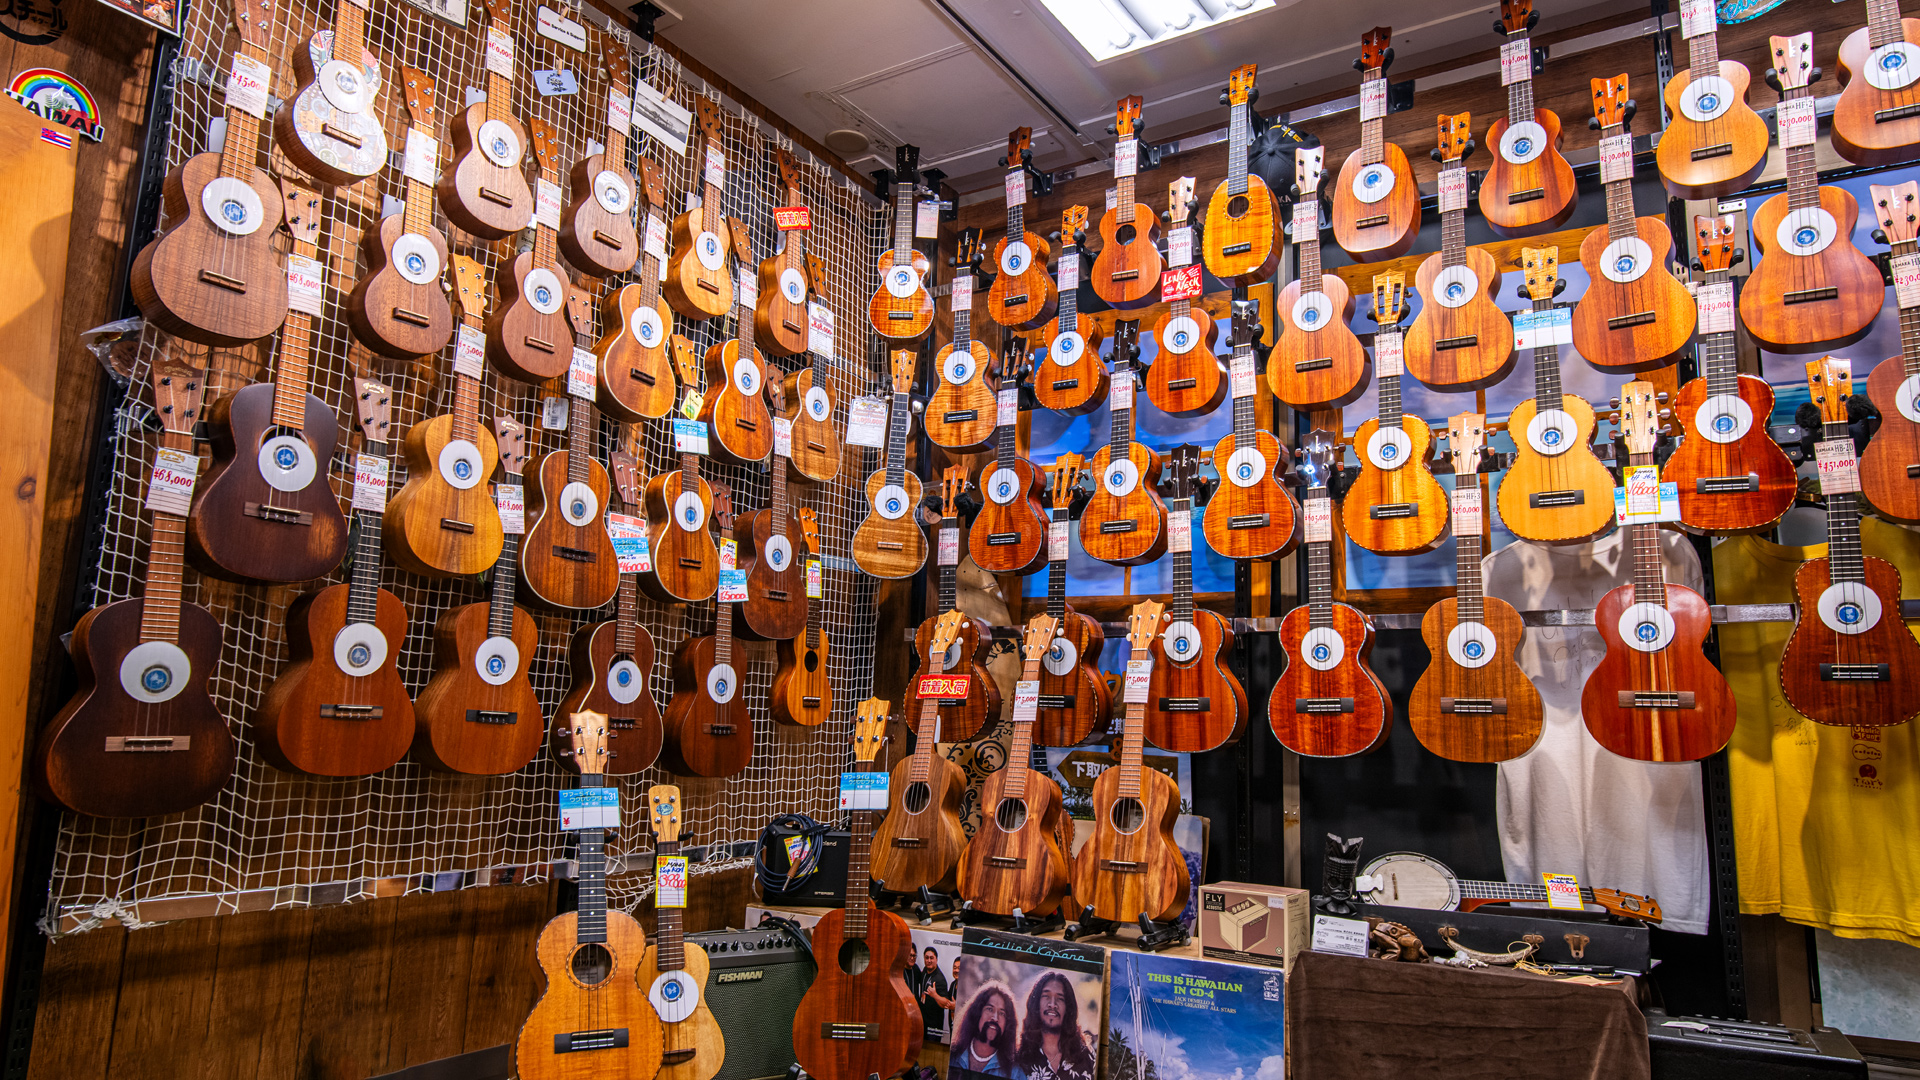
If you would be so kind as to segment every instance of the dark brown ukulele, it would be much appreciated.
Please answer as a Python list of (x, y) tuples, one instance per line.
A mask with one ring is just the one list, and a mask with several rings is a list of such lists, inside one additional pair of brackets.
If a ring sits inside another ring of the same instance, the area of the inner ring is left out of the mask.
[(1858, 462), (1862, 492), (1879, 517), (1908, 524), (1920, 523), (1920, 243), (1915, 242), (1920, 225), (1920, 184), (1908, 181), (1892, 186), (1871, 186), (1874, 210), (1890, 248), (1890, 260), (1900, 317), (1901, 353), (1876, 365), (1868, 377), (1866, 392), (1881, 414), (1881, 424)]
[(631, 126), (631, 99), (626, 89), (631, 84), (631, 67), (623, 37), (611, 32), (601, 35), (598, 54), (608, 85), (606, 138), (604, 151), (577, 160), (568, 174), (572, 200), (563, 213), (558, 234), (559, 245), (569, 264), (589, 275), (603, 278), (632, 271), (640, 256), (640, 241), (634, 225), (636, 182), (626, 166), (627, 133)]
[[(605, 468), (594, 455), (596, 420), (593, 410), (594, 385), (588, 371), (568, 377), (567, 434), (564, 448), (540, 454), (531, 465), (536, 480), (528, 494), (526, 511), (530, 520), (520, 564), (521, 580), (535, 602), (554, 609), (600, 609), (612, 600), (620, 585), (618, 563), (603, 519), (611, 489)], [(592, 363), (592, 304), (583, 292), (570, 288), (565, 307), (574, 327), (574, 352), (584, 354), (580, 367)]]
[(1227, 663), (1235, 638), (1227, 620), (1214, 611), (1195, 608), (1192, 569), (1192, 517), (1200, 467), (1198, 446), (1185, 445), (1169, 450), (1166, 482), (1172, 590), (1157, 634), (1151, 643), (1153, 667), (1142, 719), (1147, 742), (1174, 752), (1203, 752), (1236, 743), (1246, 728), (1248, 709), (1247, 695)]
[[(745, 572), (747, 599), (735, 606), (736, 632), (750, 640), (788, 640), (799, 634), (808, 622), (810, 604), (806, 588), (806, 569), (798, 553), (801, 522), (789, 505), (789, 481), (786, 461), (789, 439), (775, 434), (768, 506), (749, 513), (740, 525), (745, 540), (739, 553), (739, 568)], [(774, 413), (785, 412), (783, 384), (771, 381), (766, 388)], [(784, 417), (774, 421), (784, 426)]]
[[(826, 351), (814, 348), (809, 334), (809, 363), (784, 377), (786, 397), (796, 404), (789, 466), (796, 480), (822, 482), (833, 479), (839, 472), (842, 454), (842, 442), (834, 421), (835, 408), (828, 365), (832, 358)], [(825, 264), (816, 256), (809, 254), (807, 258), (809, 286), (817, 296), (826, 283)], [(822, 303), (818, 305), (820, 317), (831, 327), (832, 312)], [(809, 319), (814, 317), (810, 304)]]
[[(778, 252), (759, 263), (754, 317), (756, 336), (767, 352), (780, 356), (793, 356), (807, 351), (809, 340), (809, 315), (806, 301), (814, 290), (825, 286), (811, 284), (805, 242), (811, 220), (803, 201), (801, 166), (785, 147), (775, 147), (775, 157), (788, 205), (777, 211), (775, 216), (785, 241)], [(791, 228), (782, 220), (783, 216), (794, 222)], [(806, 225), (798, 224), (804, 216)]]
[(1408, 252), (1418, 238), (1422, 216), (1420, 193), (1405, 151), (1383, 137), (1388, 106), (1387, 71), (1394, 58), (1390, 27), (1371, 28), (1362, 38), (1361, 53), (1353, 65), (1362, 72), (1360, 102), (1361, 146), (1349, 155), (1340, 170), (1333, 195), (1332, 227), (1336, 241), (1357, 263), (1393, 260)]
[(1050, 249), (1046, 239), (1025, 230), (1024, 221), (1028, 178), (1032, 169), (1031, 128), (1021, 126), (1008, 134), (1007, 156), (1000, 162), (1006, 169), (1007, 232), (995, 245), (993, 256), (997, 274), (988, 292), (987, 313), (998, 325), (1014, 329), (1035, 329), (1054, 317), (1059, 295), (1047, 270)]
[[(914, 893), (924, 888), (943, 893), (953, 892), (959, 863), (967, 842), (958, 809), (968, 784), (962, 770), (938, 751), (943, 734), (937, 698), (919, 696), (921, 678), (945, 680), (951, 670), (946, 659), (972, 628), (971, 619), (955, 609), (929, 620), (930, 648), (936, 660), (914, 678), (911, 692), (918, 701), (915, 752), (895, 766), (888, 788), (898, 793), (875, 835), (874, 875), (890, 893)], [(984, 676), (980, 670), (968, 676), (963, 662), (954, 666), (963, 669), (955, 678), (976, 681)]]
[(1027, 355), (1025, 337), (1010, 336), (996, 361), (994, 374), (997, 381), (994, 454), (983, 463), (975, 484), (985, 499), (969, 530), (969, 548), (976, 564), (991, 574), (1026, 574), (1035, 571), (1045, 562), (1048, 525), (1045, 473), (1016, 452), (1018, 430), (1019, 376)]
[[(659, 764), (678, 775), (723, 778), (737, 774), (752, 761), (753, 727), (746, 701), (743, 672), (733, 665), (734, 650), (733, 619), (723, 603), (717, 603), (714, 633), (686, 638), (676, 649), (671, 660), (675, 689), (662, 718), (665, 737)], [(727, 540), (734, 540), (735, 517), (728, 486), (715, 485), (713, 516)]]
[[(712, 598), (717, 587), (719, 567), (718, 551), (708, 527), (714, 494), (701, 472), (702, 455), (690, 447), (679, 452), (680, 469), (653, 476), (646, 489), (646, 514), (648, 521), (650, 568), (639, 575), (639, 585), (650, 597), (662, 602), (696, 603)], [(676, 333), (672, 345), (684, 379), (691, 394), (698, 369), (692, 344)]]
[(442, 206), (452, 224), (485, 240), (499, 240), (525, 228), (535, 209), (535, 196), (524, 175), (523, 163), (528, 133), (512, 110), (515, 52), (511, 28), (513, 0), (480, 0), (479, 7), (487, 16), (484, 26), (475, 20), (481, 36), (480, 55), (486, 73), (486, 98), (456, 113), (449, 127), (455, 153), (451, 167), (442, 172), (436, 186)]
[(770, 690), (769, 712), (777, 723), (817, 728), (831, 717), (834, 703), (829, 668), (830, 640), (822, 625), (824, 604), (823, 597), (813, 583), (824, 576), (820, 556), (821, 544), (815, 515), (811, 507), (799, 510), (800, 526), (808, 553), (807, 586), (809, 599), (806, 628), (792, 639), (780, 641), (777, 646), (778, 667)]
[(1111, 692), (1098, 666), (1106, 640), (1100, 623), (1077, 611), (1066, 602), (1067, 576), (1072, 503), (1081, 490), (1084, 460), (1079, 454), (1063, 454), (1046, 468), (1050, 486), (1047, 613), (1057, 621), (1056, 635), (1042, 664), (1036, 721), (1038, 725), (1036, 741), (1043, 746), (1074, 746), (1084, 741), (1110, 718)]
[(1135, 95), (1117, 101), (1113, 131), (1117, 137), (1114, 174), (1117, 192), (1113, 208), (1106, 213), (1098, 227), (1104, 244), (1095, 261), (1090, 279), (1096, 295), (1117, 309), (1130, 310), (1157, 302), (1162, 263), (1158, 249), (1159, 217), (1151, 208), (1135, 201), (1135, 178), (1138, 162), (1137, 138), (1143, 99)]
[(1156, 407), (1172, 416), (1189, 417), (1211, 413), (1228, 393), (1228, 381), (1214, 350), (1220, 328), (1203, 306), (1196, 306), (1201, 271), (1193, 257), (1193, 231), (1186, 225), (1194, 204), (1194, 177), (1182, 177), (1169, 185), (1169, 215), (1168, 266), (1162, 282), (1162, 293), (1168, 307), (1151, 328), (1159, 350), (1145, 377), (1145, 392)]
[(679, 215), (673, 222), (671, 252), (664, 292), (673, 310), (687, 319), (696, 321), (723, 315), (734, 306), (734, 281), (725, 262), (734, 245), (731, 221), (725, 216), (723, 199), (727, 167), (724, 149), (724, 122), (716, 98), (696, 97), (697, 126), (701, 134), (704, 157), (702, 201)]
[(438, 106), (435, 80), (415, 68), (401, 67), (402, 87), (411, 124), (408, 133), (409, 146), (434, 147), (430, 160), (422, 149), (418, 166), (428, 171), (404, 173), (405, 211), (382, 218), (364, 232), (359, 243), (368, 269), (355, 285), (346, 303), (349, 323), (356, 339), (370, 350), (395, 360), (437, 353), (449, 342), (455, 327), (443, 285), (449, 250), (445, 235), (433, 224), (433, 176), (437, 167)]
[(951, 672), (967, 683), (963, 692), (944, 695), (938, 699), (942, 733), (951, 741), (972, 741), (999, 721), (1001, 697), (996, 683), (977, 658), (990, 639), (984, 627), (969, 618), (964, 622), (957, 638), (949, 646), (934, 649), (940, 616), (956, 609), (960, 530), (958, 499), (967, 487), (965, 468), (957, 465), (948, 467), (943, 476), (940, 495), (941, 515), (937, 520), (938, 607), (936, 614), (924, 620), (915, 633), (916, 673), (906, 700), (909, 717), (915, 716), (923, 703), (919, 686), (921, 673)]
[[(637, 280), (610, 291), (603, 302), (603, 318), (607, 330), (594, 349), (599, 358), (596, 400), (602, 410), (626, 423), (666, 417), (678, 396), (670, 350), (675, 314), (662, 298), (659, 271), (666, 258), (663, 246), (644, 251), (635, 275)], [(648, 236), (664, 237), (665, 179), (656, 163), (644, 157), (639, 160), (641, 187), (645, 194)]]
[(555, 235), (558, 229), (558, 146), (555, 131), (537, 116), (528, 118), (539, 175), (537, 187), (544, 210), (534, 215), (534, 241), (532, 250), (520, 253), (494, 277), (499, 300), (489, 313), (486, 329), (487, 357), (503, 375), (525, 382), (538, 382), (565, 374), (571, 364), (566, 306), (570, 290), (556, 252)]

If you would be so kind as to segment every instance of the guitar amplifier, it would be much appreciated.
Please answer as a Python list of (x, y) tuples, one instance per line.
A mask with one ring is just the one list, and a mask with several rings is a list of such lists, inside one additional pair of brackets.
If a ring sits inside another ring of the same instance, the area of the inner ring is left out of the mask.
[[(846, 831), (834, 830), (821, 835), (815, 872), (790, 891), (779, 892), (766, 890), (762, 899), (768, 907), (814, 907), (837, 908), (844, 906), (850, 834)], [(776, 826), (768, 843), (761, 853), (761, 858), (771, 872), (770, 877), (778, 880), (788, 867), (784, 840), (799, 834), (800, 830)]]
[(1824, 1027), (1810, 1031), (1765, 1023), (1697, 1017), (1671, 1017), (1649, 1013), (1647, 1020), (1653, 1080), (1816, 1080), (1827, 1077), (1868, 1078), (1867, 1063), (1840, 1031)]
[(726, 1050), (724, 1063), (715, 1080), (774, 1080), (785, 1077), (794, 1060), (790, 1022), (816, 971), (810, 956), (780, 930), (767, 928), (744, 931), (729, 930), (687, 935), (686, 941), (704, 947), (712, 963), (704, 991), (706, 1000), (723, 1033)]

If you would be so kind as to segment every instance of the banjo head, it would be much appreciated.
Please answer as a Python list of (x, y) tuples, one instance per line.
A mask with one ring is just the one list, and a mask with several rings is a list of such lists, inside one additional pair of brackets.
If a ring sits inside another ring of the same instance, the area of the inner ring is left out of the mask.
[(1359, 893), (1369, 904), (1439, 910), (1458, 910), (1461, 898), (1458, 877), (1444, 864), (1430, 856), (1411, 852), (1392, 852), (1368, 862), (1360, 874), (1372, 878), (1374, 887)]

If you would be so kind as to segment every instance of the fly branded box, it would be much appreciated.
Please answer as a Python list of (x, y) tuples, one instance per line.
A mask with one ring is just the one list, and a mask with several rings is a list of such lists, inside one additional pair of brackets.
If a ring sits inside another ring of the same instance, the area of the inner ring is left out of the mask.
[(1231, 882), (1220, 882), (1201, 887), (1199, 933), (1202, 954), (1207, 957), (1290, 968), (1294, 957), (1310, 942), (1310, 894), (1304, 889)]

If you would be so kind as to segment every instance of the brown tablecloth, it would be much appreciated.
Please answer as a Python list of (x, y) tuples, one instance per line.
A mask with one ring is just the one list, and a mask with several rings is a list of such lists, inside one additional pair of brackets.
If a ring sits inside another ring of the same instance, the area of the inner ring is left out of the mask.
[(1620, 987), (1579, 985), (1498, 969), (1472, 970), (1307, 953), (1300, 956), (1286, 984), (1291, 1076), (1296, 1080), (1534, 1080), (1650, 1080), (1647, 1028), (1630, 983)]

